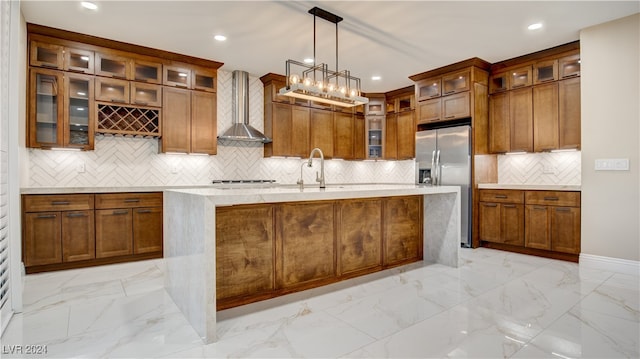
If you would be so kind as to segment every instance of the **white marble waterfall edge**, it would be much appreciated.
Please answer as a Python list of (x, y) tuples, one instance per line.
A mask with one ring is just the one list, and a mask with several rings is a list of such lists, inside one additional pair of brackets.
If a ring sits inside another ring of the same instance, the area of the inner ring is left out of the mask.
[(215, 207), (237, 204), (266, 203), (394, 196), (424, 195), (424, 261), (458, 267), (458, 254), (460, 246), (460, 188), (456, 186), (439, 186), (433, 187), (410, 185), (345, 185), (320, 190), (315, 187), (301, 191), (296, 188), (247, 188), (235, 190), (225, 190), (209, 188), (170, 190), (164, 190), (164, 255), (166, 262), (165, 287), (170, 296), (205, 343), (216, 342), (216, 296)]

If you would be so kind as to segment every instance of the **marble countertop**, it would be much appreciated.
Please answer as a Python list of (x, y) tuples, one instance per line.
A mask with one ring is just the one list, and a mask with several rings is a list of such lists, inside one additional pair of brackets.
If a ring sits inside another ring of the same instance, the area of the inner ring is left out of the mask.
[(314, 200), (326, 200), (375, 197), (453, 193), (459, 193), (461, 187), (455, 186), (430, 186), (410, 184), (341, 184), (333, 185), (329, 184), (325, 189), (321, 189), (317, 186), (310, 186), (303, 189), (295, 185), (282, 185), (259, 188), (215, 188), (211, 186), (204, 188), (167, 189), (168, 192), (176, 192), (207, 197), (217, 206), (258, 203), (269, 203)]
[(121, 187), (25, 187), (21, 188), (21, 194), (64, 194), (87, 193), (104, 193), (127, 192), (161, 192), (167, 189), (176, 188), (185, 188), (208, 187), (210, 186), (125, 186)]
[(581, 191), (581, 185), (558, 185), (536, 184), (501, 184), (491, 183), (489, 184), (478, 184), (478, 189), (502, 189), (525, 190), (538, 190), (561, 191)]

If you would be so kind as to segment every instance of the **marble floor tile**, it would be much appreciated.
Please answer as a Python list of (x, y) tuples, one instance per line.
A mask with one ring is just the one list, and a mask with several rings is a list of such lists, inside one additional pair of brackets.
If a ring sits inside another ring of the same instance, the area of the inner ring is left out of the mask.
[[(205, 346), (163, 288), (164, 261), (160, 259), (25, 276), (24, 312), (14, 316), (1, 340), (2, 345), (47, 345), (47, 355), (31, 357), (196, 358), (229, 357), (294, 358), (416, 358), (439, 357), (494, 358), (562, 358), (567, 357), (640, 358), (640, 281), (638, 276), (583, 268), (578, 264), (482, 248), (461, 250), (459, 268), (420, 262), (309, 290), (218, 312), (218, 342)], [(2, 358), (26, 357), (2, 353)]]

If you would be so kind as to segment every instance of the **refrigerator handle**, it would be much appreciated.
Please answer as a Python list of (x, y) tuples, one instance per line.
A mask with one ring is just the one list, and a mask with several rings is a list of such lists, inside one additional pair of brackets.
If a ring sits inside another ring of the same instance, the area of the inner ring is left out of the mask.
[(436, 156), (436, 151), (435, 149), (432, 153), (431, 170), (430, 177), (431, 175), (431, 183), (432, 185), (436, 185), (437, 183), (437, 179)]
[(441, 181), (440, 161), (440, 150), (437, 150), (436, 159), (437, 178), (437, 184), (440, 185)]

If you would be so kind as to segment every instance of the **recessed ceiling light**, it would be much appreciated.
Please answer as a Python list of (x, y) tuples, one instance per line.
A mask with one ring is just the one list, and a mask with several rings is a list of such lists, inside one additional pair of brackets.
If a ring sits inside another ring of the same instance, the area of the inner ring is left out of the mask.
[(373, 76), (372, 75), (371, 80), (376, 81), (377, 81), (381, 80), (381, 76)]
[(528, 28), (530, 30), (535, 30), (539, 29), (543, 27), (542, 23), (541, 23), (537, 22), (539, 23), (534, 23), (529, 25)]
[(302, 61), (304, 61), (304, 63), (313, 63), (314, 61), (314, 59), (312, 58), (306, 58)]
[(81, 4), (81, 6), (87, 9), (93, 10), (97, 10), (98, 6), (94, 3), (86, 1), (82, 1)]
[(215, 40), (220, 41), (226, 41), (227, 37), (223, 35), (215, 35), (214, 38)]

